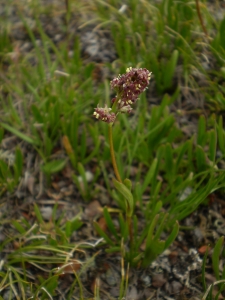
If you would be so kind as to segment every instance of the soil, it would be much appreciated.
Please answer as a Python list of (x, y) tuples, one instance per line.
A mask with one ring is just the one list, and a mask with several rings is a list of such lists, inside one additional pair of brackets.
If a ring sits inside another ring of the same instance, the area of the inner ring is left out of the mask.
[[(18, 187), (14, 193), (5, 192), (0, 201), (0, 218), (9, 220), (25, 218), (29, 223), (34, 224), (36, 220), (33, 204), (37, 204), (46, 223), (50, 223), (54, 205), (59, 204), (56, 213), (57, 218), (62, 217), (62, 222), (73, 218), (81, 212), (82, 227), (73, 233), (70, 243), (89, 244), (89, 249), (74, 254), (74, 259), (80, 262), (89, 262), (87, 268), (81, 275), (81, 280), (84, 290), (84, 299), (92, 299), (95, 285), (100, 286), (100, 299), (118, 299), (121, 279), (121, 254), (110, 254), (106, 252), (104, 247), (97, 247), (101, 240), (93, 228), (93, 220), (100, 221), (102, 214), (102, 208), (106, 205), (112, 208), (113, 204), (103, 183), (103, 179), (98, 182), (99, 194), (89, 203), (85, 203), (71, 178), (72, 167), (68, 166), (60, 174), (53, 176), (51, 186), (47, 185), (39, 167), (40, 159), (35, 151), (31, 147), (14, 136), (7, 134), (3, 140), (0, 149), (10, 165), (15, 146), (19, 145), (25, 158), (24, 164), (25, 168), (23, 177)], [(146, 269), (136, 268), (128, 268), (125, 263), (124, 271), (129, 276), (126, 300), (163, 299), (172, 300), (201, 299), (203, 292), (201, 279), (202, 261), (206, 248), (210, 244), (206, 270), (207, 286), (216, 281), (212, 268), (211, 260), (212, 248), (219, 237), (225, 234), (225, 204), (223, 192), (211, 194), (206, 205), (202, 206), (191, 215), (181, 222), (181, 226), (186, 226), (190, 230), (181, 230), (176, 240), (171, 247), (160, 256)], [(49, 14), (44, 13), (40, 15), (40, 21), (46, 33), (57, 46), (61, 41), (69, 40), (68, 55), (72, 55), (72, 45), (75, 38), (80, 38), (83, 63), (93, 62), (96, 66), (93, 76), (98, 82), (111, 77), (107, 70), (106, 63), (111, 63), (118, 57), (109, 31), (92, 25), (78, 27), (90, 18), (89, 14), (72, 11), (69, 24), (67, 24), (65, 15), (66, 9), (63, 1), (42, 1), (42, 5), (49, 8)], [(9, 55), (14, 59), (5, 61), (2, 76), (6, 73), (11, 63), (16, 62), (17, 58), (29, 55), (32, 60), (36, 62), (35, 50), (19, 15), (20, 12), (26, 20), (35, 36), (36, 42), (41, 47), (41, 39), (37, 32), (33, 14), (34, 8), (32, 2), (23, 0), (18, 4), (15, 0), (6, 14), (4, 2), (0, 4), (0, 16), (4, 18), (11, 28), (9, 37), (13, 44), (13, 51)], [(204, 102), (204, 96), (195, 91), (191, 91), (186, 88), (182, 88), (180, 98), (171, 107), (171, 112), (175, 113), (179, 125), (189, 137), (196, 131), (198, 119), (198, 108), (208, 116), (209, 111)], [(61, 277), (54, 299), (67, 299), (69, 290), (75, 279), (73, 270), (68, 268)], [(154, 77), (148, 93), (150, 105), (161, 103), (161, 99), (154, 91)], [(7, 223), (0, 228), (0, 242), (4, 242), (7, 236), (15, 234)], [(34, 266), (27, 266), (29, 274), (34, 282), (40, 273), (44, 278), (45, 271), (39, 269)], [(16, 245), (12, 243), (1, 255), (1, 262), (7, 261), (7, 255), (12, 252)], [(95, 168), (91, 165), (86, 167), (91, 180)], [(73, 294), (73, 299), (80, 299), (80, 293), (78, 287)], [(3, 299), (9, 299), (8, 290), (5, 288), (2, 295)], [(176, 113), (178, 109), (184, 112), (181, 117)], [(199, 82), (204, 86), (204, 78), (199, 78)], [(110, 165), (107, 173), (113, 174)], [(46, 268), (50, 269), (54, 267), (50, 264)], [(49, 234), (56, 234), (49, 229)], [(0, 263), (0, 270), (5, 265)], [(222, 295), (217, 299), (225, 299)], [(176, 77), (179, 79), (179, 69)], [(27, 294), (27, 299), (33, 295)], [(64, 30), (67, 25), (69, 30)], [(213, 293), (217, 293), (215, 287)]]

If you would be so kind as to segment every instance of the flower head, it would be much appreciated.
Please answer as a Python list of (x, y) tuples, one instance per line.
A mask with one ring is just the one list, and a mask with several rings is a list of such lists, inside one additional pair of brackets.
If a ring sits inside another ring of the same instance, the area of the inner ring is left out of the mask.
[(130, 113), (132, 110), (131, 104), (132, 106), (138, 99), (139, 95), (147, 89), (151, 77), (151, 73), (145, 68), (133, 68), (129, 67), (131, 68), (127, 68), (126, 73), (115, 78), (111, 82), (111, 88), (116, 91), (116, 96), (112, 100), (113, 105), (112, 108), (108, 108), (106, 104), (104, 108), (98, 106), (95, 110), (93, 114), (95, 118), (103, 121), (107, 123), (114, 123), (115, 120), (118, 113)]
[(137, 100), (139, 95), (146, 90), (151, 76), (151, 72), (150, 72), (145, 68), (133, 68), (129, 67), (131, 68), (127, 68), (126, 73), (122, 75), (120, 75), (116, 78), (111, 81), (111, 88), (115, 90), (117, 94), (115, 98), (112, 100), (113, 102), (117, 101), (119, 111), (122, 107), (134, 104)]
[(95, 110), (93, 114), (97, 120), (98, 119), (99, 119), (107, 123), (114, 123), (114, 122), (116, 118), (116, 114), (112, 112), (110, 114), (111, 108), (108, 108), (106, 104), (104, 108), (100, 108), (100, 107), (95, 108)]

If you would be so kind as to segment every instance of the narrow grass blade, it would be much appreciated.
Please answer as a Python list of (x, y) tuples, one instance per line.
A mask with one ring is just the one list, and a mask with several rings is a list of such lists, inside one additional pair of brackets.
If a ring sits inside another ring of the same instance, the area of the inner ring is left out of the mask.
[(215, 246), (213, 251), (212, 258), (213, 269), (217, 280), (221, 279), (220, 278), (219, 264), (220, 256), (222, 249), (222, 248), (224, 241), (224, 236), (223, 236), (219, 238)]
[(26, 231), (22, 225), (15, 220), (12, 220), (12, 224), (15, 228), (20, 234), (25, 234), (26, 232)]
[(133, 209), (134, 203), (133, 196), (129, 189), (128, 189), (126, 185), (114, 179), (113, 178), (113, 182), (115, 187), (124, 197), (127, 201), (128, 205), (129, 205), (127, 213), (128, 213), (130, 217), (133, 213)]
[(220, 25), (219, 34), (220, 32), (220, 43), (221, 47), (225, 50), (225, 16)]
[(223, 119), (221, 115), (219, 118), (219, 121), (217, 127), (218, 142), (220, 150), (222, 151), (223, 155), (225, 155), (225, 133), (223, 127)]
[(35, 203), (34, 205), (34, 209), (35, 215), (40, 224), (43, 224), (44, 222), (40, 211), (37, 205)]
[(170, 59), (166, 65), (164, 70), (163, 71), (163, 81), (164, 89), (170, 87), (172, 83), (172, 81), (174, 74), (178, 59), (179, 55), (179, 54), (178, 50), (174, 50)]
[(113, 223), (112, 219), (106, 207), (104, 207), (103, 212), (104, 217), (109, 230), (110, 230), (110, 232), (114, 235), (117, 240), (119, 240), (115, 226)]
[(211, 162), (215, 163), (216, 154), (217, 148), (217, 135), (216, 130), (212, 129), (211, 131), (210, 129), (209, 136), (209, 158)]
[(153, 239), (156, 240), (160, 239), (161, 234), (162, 232), (165, 228), (165, 223), (168, 217), (168, 214), (166, 213), (163, 215), (161, 213), (162, 219), (160, 221), (160, 225), (159, 223)]
[(199, 119), (198, 126), (197, 143), (197, 145), (201, 145), (199, 146), (204, 147), (206, 142), (206, 121), (205, 116), (201, 115)]
[(196, 149), (196, 159), (198, 171), (200, 172), (205, 170), (206, 162), (205, 153), (201, 146), (198, 145)]
[(159, 218), (159, 214), (157, 215), (156, 215), (152, 221), (148, 231), (148, 233), (146, 241), (146, 248), (150, 248), (151, 247), (151, 243), (153, 239), (153, 235), (156, 224), (157, 223)]
[(38, 145), (39, 143), (37, 141), (30, 137), (26, 135), (9, 125), (5, 123), (0, 123), (1, 126), (7, 130), (21, 139), (33, 145)]
[(110, 239), (106, 233), (102, 230), (97, 222), (94, 222), (93, 224), (95, 229), (100, 236), (104, 238), (107, 243), (111, 246), (114, 246), (114, 242)]
[(176, 238), (179, 232), (179, 224), (177, 220), (176, 223), (174, 225), (173, 229), (171, 233), (167, 239), (165, 243), (165, 249), (167, 249), (173, 242)]
[(156, 158), (155, 158), (152, 163), (150, 168), (147, 173), (145, 177), (144, 182), (141, 188), (141, 190), (142, 194), (143, 194), (147, 187), (151, 184), (152, 180), (155, 176), (156, 171), (158, 163), (158, 159)]
[(42, 170), (46, 173), (48, 174), (52, 174), (56, 173), (60, 171), (65, 167), (67, 160), (65, 159), (62, 159), (58, 160), (54, 160), (50, 162), (49, 162), (42, 166)]

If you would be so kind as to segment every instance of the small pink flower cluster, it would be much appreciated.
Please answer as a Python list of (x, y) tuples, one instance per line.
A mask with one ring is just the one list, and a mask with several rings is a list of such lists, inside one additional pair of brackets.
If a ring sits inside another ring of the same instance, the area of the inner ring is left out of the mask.
[(124, 113), (130, 113), (132, 109), (131, 105), (135, 104), (140, 94), (146, 90), (148, 86), (150, 80), (151, 74), (146, 68), (142, 69), (143, 68), (131, 68), (131, 67), (127, 69), (125, 74), (119, 76), (111, 81), (111, 88), (117, 92), (116, 97), (112, 99), (113, 106), (116, 105), (116, 115), (114, 112), (110, 112), (111, 108), (106, 107), (102, 108), (97, 107), (95, 110), (93, 115), (97, 118), (108, 123), (112, 123), (116, 120), (116, 116), (119, 112)]
[(113, 102), (117, 100), (118, 98), (118, 101), (124, 102), (124, 105), (130, 105), (134, 104), (137, 100), (139, 95), (146, 90), (147, 86), (148, 86), (151, 75), (151, 74), (148, 70), (144, 68), (145, 69), (139, 68), (141, 69), (133, 68), (128, 68), (125, 74), (119, 76), (111, 81), (111, 88), (116, 90), (117, 94), (117, 95), (113, 100)]
[(100, 108), (100, 107), (95, 108), (95, 110), (93, 114), (97, 120), (98, 119), (99, 119), (105, 122), (110, 123), (114, 123), (114, 122), (116, 118), (116, 114), (112, 112), (110, 114), (111, 108), (108, 108), (106, 104), (104, 108)]

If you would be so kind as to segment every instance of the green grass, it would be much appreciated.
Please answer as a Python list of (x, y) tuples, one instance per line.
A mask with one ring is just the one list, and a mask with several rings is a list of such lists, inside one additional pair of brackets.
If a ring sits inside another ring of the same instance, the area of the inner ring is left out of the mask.
[[(0, 33), (0, 59), (2, 87), (0, 97), (0, 144), (5, 138), (13, 136), (18, 139), (18, 147), (7, 152), (4, 148), (0, 149), (0, 196), (13, 195), (26, 171), (26, 149), (32, 149), (40, 161), (39, 171), (44, 174), (46, 186), (50, 186), (53, 177), (61, 174), (69, 165), (72, 170), (71, 180), (78, 190), (80, 197), (86, 205), (95, 197), (100, 197), (98, 186), (103, 180), (109, 196), (113, 201), (112, 207), (104, 208), (103, 215), (108, 227), (107, 233), (95, 222), (93, 227), (104, 239), (96, 249), (106, 248), (108, 252), (121, 252), (121, 260), (134, 266), (147, 266), (173, 241), (176, 232), (172, 231), (173, 226), (197, 209), (199, 205), (207, 202), (208, 195), (224, 187), (225, 174), (221, 164), (225, 155), (225, 135), (222, 112), (225, 106), (225, 63), (225, 19), (216, 22), (206, 3), (200, 7), (209, 37), (205, 36), (198, 18), (195, 2), (166, 0), (159, 2), (127, 0), (125, 10), (121, 11), (123, 3), (117, 0), (103, 1), (86, 1), (84, 5), (69, 1), (68, 11), (64, 8), (66, 23), (63, 29), (65, 37), (57, 47), (44, 31), (39, 18), (40, 14), (53, 15), (57, 13), (53, 7), (41, 7), (36, 0), (29, 2), (35, 24), (34, 30), (29, 25), (21, 7), (18, 12), (28, 38), (34, 49), (26, 55), (17, 55), (15, 45), (10, 33), (13, 25), (7, 16), (10, 5), (5, 7), (4, 25)], [(81, 225), (80, 216), (74, 216), (73, 220), (53, 219), (58, 205), (54, 209), (51, 224), (47, 224), (42, 218), (38, 206), (33, 207), (35, 218), (29, 221), (22, 217), (17, 220), (9, 220), (6, 214), (0, 222), (0, 227), (10, 223), (10, 228), (0, 250), (7, 254), (0, 271), (0, 291), (9, 290), (10, 298), (26, 299), (33, 296), (39, 299), (47, 299), (56, 296), (63, 267), (72, 262), (71, 251), (86, 249), (84, 245), (76, 245), (71, 241), (73, 232), (78, 231)], [(139, 98), (133, 114), (120, 116), (113, 129), (113, 140), (118, 168), (122, 178), (131, 178), (134, 213), (131, 217), (136, 246), (125, 254), (124, 245), (129, 242), (129, 228), (126, 216), (127, 208), (119, 185), (114, 188), (111, 177), (110, 154), (106, 125), (92, 118), (94, 108), (108, 104), (113, 96), (109, 90), (109, 81), (130, 66), (148, 68), (153, 74), (149, 90)], [(96, 81), (95, 73), (99, 66), (96, 62), (88, 62), (83, 58), (79, 38), (72, 36), (70, 25), (75, 11), (83, 14), (79, 21), (82, 28), (88, 25), (110, 31), (118, 58), (110, 64), (106, 62), (101, 64), (111, 75), (102, 81)], [(177, 120), (186, 114), (185, 108), (178, 106), (179, 101), (185, 101), (186, 93), (198, 101), (197, 97), (200, 93), (205, 98), (204, 109), (199, 105), (191, 111), (198, 116), (198, 125), (194, 133), (188, 135)], [(70, 298), (75, 288), (80, 290), (80, 299), (84, 299), (81, 276), (92, 263), (94, 256), (83, 262), (68, 293)], [(127, 278), (122, 272), (120, 299), (126, 294)], [(91, 184), (87, 181), (85, 171), (95, 165)], [(34, 266), (39, 275), (37, 280), (26, 268), (27, 264)], [(143, 216), (144, 228), (139, 232), (139, 222), (136, 212)], [(162, 232), (172, 232), (167, 241), (160, 241)], [(94, 299), (100, 299), (99, 288), (96, 283)], [(120, 230), (112, 223), (115, 218), (119, 221)], [(153, 98), (160, 99), (157, 105), (150, 104)], [(145, 240), (147, 247), (141, 252), (140, 247)], [(215, 259), (214, 268), (218, 280), (224, 279), (217, 274)], [(68, 46), (73, 50), (72, 56), (68, 56)], [(39, 257), (42, 251), (47, 254), (40, 261)], [(37, 36), (41, 41), (41, 48), (37, 42)], [(155, 254), (151, 252), (154, 247), (158, 249)], [(207, 62), (213, 60), (213, 68)], [(62, 266), (57, 274), (58, 265)], [(186, 190), (191, 191), (185, 196)]]
[[(201, 299), (206, 300), (218, 299), (221, 295), (221, 293), (224, 289), (225, 277), (225, 268), (224, 266), (221, 273), (220, 266), (220, 261), (224, 256), (224, 236), (221, 236), (216, 243), (214, 249), (213, 248), (212, 260), (212, 264), (213, 272), (215, 276), (216, 280), (214, 283), (207, 287), (206, 284), (206, 278), (205, 273), (206, 261), (208, 253), (208, 248), (204, 256), (202, 272), (202, 277), (203, 285), (205, 293), (203, 298)], [(218, 289), (214, 295), (213, 294), (213, 288), (218, 285)]]

